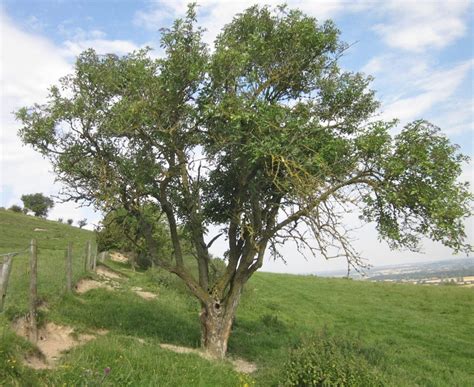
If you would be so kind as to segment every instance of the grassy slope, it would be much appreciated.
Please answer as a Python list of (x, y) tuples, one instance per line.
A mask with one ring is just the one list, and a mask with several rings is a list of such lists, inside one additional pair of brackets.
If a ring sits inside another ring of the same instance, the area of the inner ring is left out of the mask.
[[(23, 251), (23, 253), (15, 257), (8, 291), (7, 306), (9, 314), (20, 314), (28, 311), (28, 276), (29, 254), (28, 250), (31, 239), (36, 238), (38, 247), (38, 292), (39, 298), (47, 298), (49, 303), (57, 301), (62, 295), (62, 291), (65, 284), (65, 250), (69, 242), (73, 243), (73, 274), (75, 282), (83, 275), (84, 253), (87, 240), (94, 240), (94, 233), (61, 223), (3, 210), (0, 210), (0, 254)], [(33, 231), (36, 229), (42, 229), (47, 231)]]
[[(234, 386), (252, 382), (250, 378), (235, 373), (227, 363), (210, 363), (194, 355), (179, 355), (160, 349), (158, 343), (163, 342), (189, 346), (199, 346), (198, 306), (175, 277), (153, 271), (134, 273), (124, 265), (107, 263), (127, 276), (121, 283), (121, 289), (113, 293), (103, 290), (93, 290), (81, 296), (63, 296), (64, 250), (68, 240), (73, 240), (76, 247), (75, 259), (76, 279), (83, 274), (80, 256), (85, 242), (93, 234), (72, 227), (0, 210), (0, 253), (23, 248), (33, 236), (39, 239), (40, 296), (49, 304), (51, 310), (42, 318), (75, 326), (79, 330), (109, 329), (108, 334), (73, 350), (64, 356), (59, 367), (54, 371), (32, 372), (18, 365), (20, 359), (31, 347), (11, 333), (7, 321), (26, 311), (27, 257), (19, 255), (16, 259), (5, 314), (0, 317), (0, 384), (94, 385), (104, 367), (111, 367), (111, 372), (105, 381), (111, 385), (167, 385)], [(256, 362), (260, 370), (252, 377), (257, 385), (276, 385), (289, 350), (300, 338), (323, 328), (341, 335), (359, 338), (365, 346), (367, 358), (383, 372), (391, 385), (474, 385), (474, 373), (471, 366), (474, 355), (472, 328), (474, 324), (474, 293), (472, 289), (449, 287), (428, 287), (371, 283), (310, 277), (258, 273), (249, 283), (244, 293), (229, 346), (229, 354)], [(134, 285), (159, 293), (159, 299), (144, 301), (129, 290)], [(33, 232), (34, 227), (47, 228), (48, 232)]]

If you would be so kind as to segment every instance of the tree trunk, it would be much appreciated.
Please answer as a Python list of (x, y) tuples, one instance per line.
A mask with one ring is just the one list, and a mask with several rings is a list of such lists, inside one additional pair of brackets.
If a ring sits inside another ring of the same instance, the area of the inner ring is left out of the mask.
[(224, 359), (227, 349), (228, 340), (230, 335), (232, 321), (233, 319), (226, 316), (221, 316), (218, 314), (212, 313), (208, 313), (205, 307), (201, 313), (201, 321), (202, 335), (201, 340), (203, 348), (207, 354), (213, 358), (220, 359)]
[(240, 298), (240, 290), (228, 296), (225, 303), (220, 303), (219, 301), (215, 301), (211, 304), (207, 304), (202, 306), (200, 317), (201, 323), (201, 344), (206, 353), (213, 358), (222, 359), (226, 356), (228, 342), (235, 314)]

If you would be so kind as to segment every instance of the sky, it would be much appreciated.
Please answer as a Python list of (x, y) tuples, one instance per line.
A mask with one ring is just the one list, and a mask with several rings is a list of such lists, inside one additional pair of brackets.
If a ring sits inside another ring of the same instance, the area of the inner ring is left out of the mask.
[[(473, 68), (474, 64), (473, 40), (474, 2), (461, 0), (429, 1), (396, 1), (287, 0), (288, 7), (298, 8), (321, 21), (333, 19), (341, 31), (341, 39), (352, 45), (341, 60), (343, 68), (350, 71), (360, 71), (375, 77), (372, 87), (381, 103), (379, 117), (385, 119), (400, 118), (400, 127), (413, 120), (423, 118), (439, 126), (453, 142), (459, 144), (462, 153), (472, 157), (474, 152)], [(184, 15), (188, 1), (154, 0), (141, 1), (123, 0), (1, 0), (0, 5), (0, 121), (0, 206), (7, 208), (14, 204), (21, 204), (21, 194), (41, 192), (47, 195), (56, 195), (61, 187), (54, 180), (51, 165), (32, 149), (23, 146), (16, 135), (20, 125), (11, 113), (21, 107), (44, 102), (49, 87), (71, 71), (76, 56), (85, 49), (93, 48), (100, 53), (125, 54), (145, 46), (153, 47), (153, 55), (159, 56), (159, 28), (170, 26), (173, 20)], [(373, 225), (368, 224), (356, 231), (354, 245), (374, 267), (404, 263), (448, 259), (453, 256), (450, 250), (437, 243), (423, 240), (423, 253), (392, 251), (383, 243), (379, 242)], [(211, 45), (217, 33), (234, 15), (257, 2), (253, 1), (201, 0), (199, 4), (198, 21), (207, 30), (203, 38)], [(315, 273), (346, 268), (344, 259), (326, 261), (320, 257), (306, 259), (296, 253), (294, 245), (286, 244), (282, 251), (286, 262), (266, 260), (262, 270), (295, 273)], [(88, 219), (88, 228), (92, 229), (100, 221), (101, 215), (86, 207), (79, 207), (74, 203), (55, 204), (48, 217), (52, 219)], [(462, 181), (474, 182), (473, 164), (465, 164)], [(221, 257), (226, 243), (221, 240), (214, 244), (212, 253)], [(471, 218), (467, 223), (468, 238), (473, 243), (474, 224)], [(347, 222), (358, 227), (356, 214), (348, 214)], [(258, 4), (278, 5), (282, 2), (269, 0)]]

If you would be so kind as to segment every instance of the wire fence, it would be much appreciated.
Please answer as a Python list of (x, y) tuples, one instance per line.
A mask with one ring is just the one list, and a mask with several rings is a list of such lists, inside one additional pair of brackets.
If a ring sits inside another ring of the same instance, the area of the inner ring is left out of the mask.
[[(28, 270), (29, 274), (28, 285), (28, 312), (26, 319), (28, 322), (28, 336), (31, 342), (37, 342), (38, 336), (38, 329), (37, 325), (38, 313), (37, 308), (39, 304), (38, 299), (38, 244), (36, 239), (32, 239), (28, 247), (12, 252), (0, 254), (0, 313), (3, 313), (12, 270), (15, 260), (14, 258), (23, 255), (29, 256), (29, 261)], [(60, 251), (64, 252), (64, 263), (65, 271), (64, 276), (60, 275), (63, 279), (59, 282), (64, 283), (63, 287), (67, 293), (72, 293), (73, 289), (73, 267), (76, 271), (80, 268), (87, 272), (96, 269), (98, 256), (97, 250), (97, 246), (93, 247), (92, 243), (89, 239), (86, 243), (83, 254), (79, 257), (83, 259), (83, 263), (79, 265), (79, 262), (75, 261), (75, 265), (73, 265), (73, 245), (70, 241), (66, 249), (43, 249), (49, 252), (54, 251)], [(55, 271), (56, 278), (58, 277)]]

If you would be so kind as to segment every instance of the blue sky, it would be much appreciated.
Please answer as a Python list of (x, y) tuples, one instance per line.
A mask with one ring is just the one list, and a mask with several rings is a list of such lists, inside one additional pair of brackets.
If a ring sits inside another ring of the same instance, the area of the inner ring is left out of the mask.
[[(415, 119), (424, 118), (441, 127), (452, 141), (460, 145), (463, 153), (473, 156), (473, 64), (473, 3), (469, 1), (333, 1), (300, 0), (285, 2), (291, 7), (297, 7), (320, 20), (333, 19), (341, 31), (342, 40), (353, 45), (341, 61), (345, 69), (364, 72), (375, 77), (373, 87), (382, 103), (379, 116), (389, 119), (396, 117), (401, 118), (401, 125)], [(42, 192), (49, 195), (55, 195), (61, 187), (54, 180), (50, 165), (30, 149), (22, 147), (16, 135), (18, 129), (11, 112), (22, 106), (43, 101), (47, 93), (47, 87), (55, 83), (58, 78), (70, 72), (75, 56), (91, 46), (101, 53), (113, 52), (120, 55), (145, 46), (155, 47), (154, 55), (159, 56), (159, 29), (170, 25), (175, 18), (183, 15), (187, 1), (75, 0), (47, 0), (35, 1), (3, 0), (0, 7), (1, 33), (1, 90), (0, 206), (8, 207), (20, 203), (20, 196), (25, 193)], [(448, 258), (452, 255), (448, 249), (428, 241), (424, 243), (424, 254), (390, 251), (384, 244), (380, 244), (372, 225), (367, 225), (358, 232), (355, 244), (373, 265), (380, 265)], [(201, 25), (207, 29), (205, 39), (210, 45), (222, 26), (231, 20), (234, 14), (255, 3), (251, 1), (202, 0), (198, 16)], [(294, 247), (289, 245), (282, 250), (288, 263), (266, 262), (264, 269), (273, 271), (310, 272), (343, 268), (344, 261), (305, 260), (294, 253)], [(75, 203), (57, 204), (49, 218), (89, 219), (90, 227), (101, 218), (89, 208), (76, 208)], [(462, 178), (470, 182), (474, 181), (472, 165), (466, 165)], [(468, 223), (468, 231), (472, 242), (473, 220)], [(215, 245), (215, 254), (220, 255), (224, 245)], [(348, 215), (348, 222), (355, 222), (355, 217)], [(258, 2), (276, 5), (279, 1)]]

